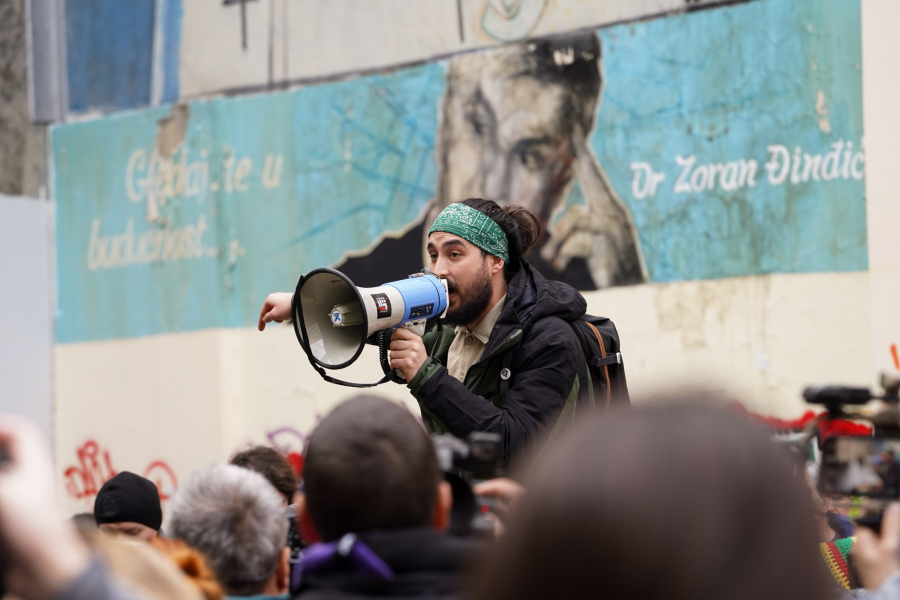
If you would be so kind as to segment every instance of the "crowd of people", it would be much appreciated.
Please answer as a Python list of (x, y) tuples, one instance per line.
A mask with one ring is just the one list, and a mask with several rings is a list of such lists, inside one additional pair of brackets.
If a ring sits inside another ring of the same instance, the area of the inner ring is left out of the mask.
[[(418, 419), (394, 402), (363, 395), (338, 405), (311, 433), (299, 478), (276, 449), (258, 445), (192, 474), (172, 498), (164, 521), (156, 486), (136, 474), (123, 471), (106, 482), (96, 497), (93, 514), (63, 516), (57, 506), (49, 448), (31, 423), (11, 416), (0, 417), (0, 446), (7, 456), (0, 470), (0, 533), (4, 584), (11, 595), (29, 600), (180, 598), (196, 600), (301, 598), (307, 600), (350, 598), (518, 598), (751, 599), (900, 598), (900, 504), (886, 510), (880, 534), (857, 526), (851, 560), (857, 589), (849, 590), (830, 574), (819, 545), (840, 536), (839, 528), (823, 527), (820, 518), (827, 514), (821, 498), (810, 494), (806, 470), (797, 466), (764, 426), (731, 409), (690, 402), (615, 411), (582, 419), (557, 437), (533, 465), (514, 475), (478, 483), (474, 490), (498, 517), (493, 535), (462, 536), (449, 532), (454, 497), (430, 437)], [(292, 537), (303, 541), (294, 556)]]
[[(619, 357), (608, 357), (599, 331), (593, 329), (602, 354), (591, 358), (572, 325), (585, 317), (586, 301), (572, 286), (547, 280), (523, 258), (543, 236), (539, 216), (522, 207), (473, 198), (444, 207), (427, 235), (431, 273), (447, 282), (446, 321), (421, 337), (396, 327), (390, 341), (390, 367), (401, 372), (422, 414), (421, 421), (394, 402), (366, 395), (340, 404), (320, 422), (307, 441), (301, 473), (295, 474), (277, 450), (259, 445), (192, 474), (171, 499), (165, 521), (157, 488), (149, 481), (128, 471), (115, 475), (100, 488), (92, 513), (66, 518), (57, 507), (49, 449), (29, 422), (0, 416), (0, 539), (2, 582), (11, 593), (26, 600), (249, 599), (299, 598), (303, 600), (469, 598), (474, 600), (612, 597), (639, 600), (820, 600), (866, 594), (873, 600), (900, 598), (900, 503), (886, 509), (879, 533), (853, 524), (809, 483), (817, 475), (772, 440), (772, 434), (745, 414), (693, 400), (627, 410), (628, 402), (611, 404), (608, 369)], [(269, 295), (260, 313), (258, 329), (293, 318), (291, 293)], [(879, 460), (880, 480), (895, 486), (900, 470), (889, 455)]]

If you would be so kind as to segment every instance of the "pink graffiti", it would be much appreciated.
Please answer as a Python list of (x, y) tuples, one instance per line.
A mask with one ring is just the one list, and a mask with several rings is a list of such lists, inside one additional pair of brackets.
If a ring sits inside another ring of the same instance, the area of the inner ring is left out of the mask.
[[(102, 450), (95, 440), (88, 440), (76, 450), (78, 464), (65, 469), (64, 474), (66, 489), (69, 496), (78, 500), (89, 500), (96, 496), (103, 484), (115, 476), (117, 472), (112, 466), (109, 450)], [(168, 500), (177, 488), (177, 479), (171, 467), (164, 461), (157, 460), (152, 462), (144, 469), (142, 476), (153, 482), (159, 490), (160, 499), (163, 504)]]

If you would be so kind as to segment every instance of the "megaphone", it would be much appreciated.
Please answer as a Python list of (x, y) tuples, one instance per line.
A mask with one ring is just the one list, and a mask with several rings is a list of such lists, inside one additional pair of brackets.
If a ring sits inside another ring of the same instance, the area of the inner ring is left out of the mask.
[(387, 341), (391, 335), (379, 335), (382, 363), (387, 377), (374, 384), (355, 384), (328, 377), (322, 369), (343, 369), (357, 360), (370, 336), (378, 332), (404, 326), (420, 336), (424, 334), (427, 321), (445, 314), (448, 303), (447, 283), (427, 270), (407, 278), (371, 288), (357, 288), (348, 277), (336, 270), (321, 267), (303, 276), (298, 282), (292, 302), (292, 309), (295, 334), (313, 366), (326, 381), (356, 387), (367, 387), (397, 379), (386, 365)]

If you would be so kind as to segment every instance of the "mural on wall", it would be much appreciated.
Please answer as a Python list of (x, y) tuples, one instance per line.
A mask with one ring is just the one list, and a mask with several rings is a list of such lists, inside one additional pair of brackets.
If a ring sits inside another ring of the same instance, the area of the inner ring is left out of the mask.
[[(440, 171), (435, 195), (420, 226), (409, 235), (424, 248), (427, 227), (447, 204), (470, 197), (491, 198), (502, 205), (519, 204), (536, 213), (547, 229), (528, 260), (547, 277), (564, 281), (582, 290), (646, 282), (636, 234), (628, 210), (614, 192), (588, 143), (593, 130), (602, 87), (600, 43), (596, 33), (586, 33), (511, 45), (487, 52), (470, 54), (451, 60), (448, 66), (436, 156)], [(397, 251), (392, 248), (340, 266), (352, 278), (365, 277)], [(583, 201), (567, 209), (565, 219), (555, 219), (573, 185), (578, 185)], [(406, 270), (416, 270), (420, 265), (413, 263)], [(406, 255), (416, 257), (416, 253), (407, 249)]]
[(754, 2), (576, 34), (531, 40), (388, 73), (257, 96), (200, 101), (53, 127), (52, 144), (57, 221), (59, 290), (58, 342), (88, 341), (219, 327), (251, 327), (267, 292), (292, 288), (300, 274), (321, 266), (337, 266), (360, 285), (375, 285), (422, 268), (424, 231), (445, 204), (474, 195), (527, 206), (541, 217), (546, 231), (530, 259), (541, 272), (586, 290), (622, 285), (760, 274), (866, 270), (867, 266), (864, 190), (865, 150), (862, 129), (859, 1), (761, 0)]

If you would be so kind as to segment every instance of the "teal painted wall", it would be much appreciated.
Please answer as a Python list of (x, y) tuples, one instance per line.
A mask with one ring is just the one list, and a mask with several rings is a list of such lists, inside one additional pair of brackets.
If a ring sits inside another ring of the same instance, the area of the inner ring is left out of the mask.
[[(867, 270), (862, 98), (860, 5), (858, 1), (810, 1), (753, 2), (728, 8), (601, 30), (607, 79), (593, 148), (634, 218), (651, 281), (705, 279), (752, 274)], [(653, 195), (646, 188), (646, 168), (632, 168), (633, 163), (644, 163), (666, 177)], [(755, 186), (740, 178), (742, 162), (756, 161)], [(675, 189), (683, 174), (688, 185)], [(709, 164), (718, 166), (712, 182)], [(825, 168), (814, 169), (816, 160), (823, 160)], [(766, 167), (775, 155), (772, 173)], [(785, 173), (785, 152), (790, 159)]]
[[(159, 122), (170, 117), (170, 106), (53, 128), (52, 132), (60, 299), (56, 336), (60, 342), (140, 336), (166, 332), (247, 325), (258, 308), (261, 290), (280, 289), (310, 269), (336, 262), (345, 251), (364, 249), (386, 230), (398, 230), (418, 216), (434, 190), (436, 173), (433, 151), (438, 105), (443, 84), (443, 65), (434, 64), (386, 75), (278, 94), (190, 103), (187, 110), (182, 143), (165, 160), (158, 151)], [(175, 118), (168, 122), (178, 134)]]

